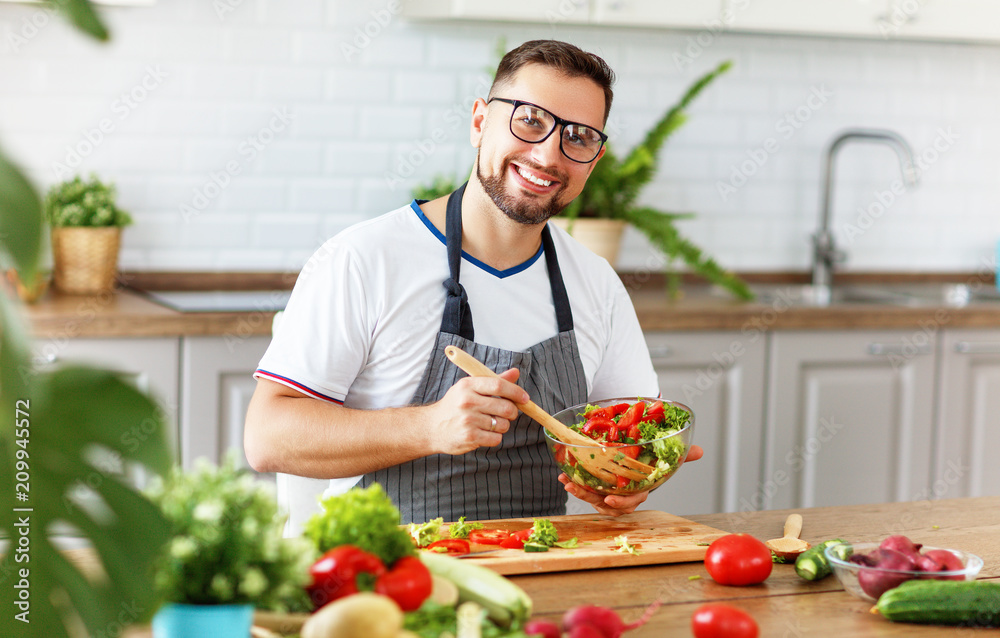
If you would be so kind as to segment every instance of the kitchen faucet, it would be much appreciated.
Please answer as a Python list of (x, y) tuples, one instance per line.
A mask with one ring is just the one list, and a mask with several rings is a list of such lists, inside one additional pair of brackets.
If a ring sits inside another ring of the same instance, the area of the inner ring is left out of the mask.
[(829, 298), (832, 284), (832, 273), (834, 264), (845, 259), (843, 251), (837, 249), (830, 227), (830, 222), (835, 160), (839, 149), (851, 140), (868, 140), (890, 145), (895, 151), (899, 159), (904, 180), (910, 187), (918, 183), (918, 174), (911, 147), (900, 135), (892, 131), (876, 129), (855, 129), (845, 131), (836, 137), (828, 148), (825, 157), (823, 195), (819, 228), (816, 234), (812, 236), (813, 247), (812, 283), (815, 290), (822, 296)]

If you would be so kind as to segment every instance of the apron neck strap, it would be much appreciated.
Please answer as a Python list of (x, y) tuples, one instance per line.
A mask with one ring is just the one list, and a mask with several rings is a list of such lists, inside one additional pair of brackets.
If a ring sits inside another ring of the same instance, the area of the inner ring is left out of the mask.
[(471, 310), (465, 289), (459, 282), (462, 247), (462, 219), (461, 208), (462, 200), (468, 181), (449, 196), (446, 211), (446, 244), (450, 278), (442, 282), (447, 292), (441, 327), (441, 332), (457, 335), (474, 342), (474, 329)]
[[(446, 211), (446, 244), (450, 278), (442, 282), (447, 292), (441, 326), (441, 332), (457, 335), (474, 342), (474, 325), (466, 291), (459, 282), (462, 253), (462, 200), (468, 181), (449, 196)], [(546, 224), (542, 231), (542, 242), (557, 320), (558, 332), (570, 332), (574, 327), (572, 313), (567, 293), (561, 273), (549, 226)]]

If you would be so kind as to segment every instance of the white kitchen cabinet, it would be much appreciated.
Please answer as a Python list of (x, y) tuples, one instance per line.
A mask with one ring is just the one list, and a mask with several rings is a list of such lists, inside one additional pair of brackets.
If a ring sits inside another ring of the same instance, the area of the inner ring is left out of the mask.
[(706, 454), (701, 460), (684, 465), (677, 474), (652, 493), (640, 509), (656, 509), (681, 515), (721, 512), (735, 512), (759, 509), (762, 503), (752, 503), (759, 477), (762, 454), (766, 339), (762, 333), (720, 332), (647, 333), (646, 338), (659, 379), (661, 393), (664, 398), (676, 400), (692, 408), (695, 415), (694, 442), (704, 448)]
[[(256, 385), (252, 375), (270, 342), (270, 336), (241, 337), (228, 335), (222, 336), (184, 337), (182, 341), (181, 365), (181, 463), (186, 468), (190, 468), (197, 458), (205, 458), (214, 463), (221, 462), (228, 450), (237, 450), (243, 467), (248, 467), (243, 454), (243, 434), (246, 411)], [(273, 480), (273, 474), (261, 477)]]
[[(32, 354), (35, 366), (42, 371), (66, 364), (83, 364), (117, 372), (143, 392), (153, 396), (161, 407), (168, 440), (175, 453), (178, 448), (177, 410), (178, 402), (178, 363), (179, 338), (80, 338), (54, 337), (49, 339), (39, 338), (32, 343)], [(142, 467), (122, 465), (119, 455), (112, 453), (99, 455), (93, 463), (103, 471), (125, 477), (136, 487), (144, 487), (151, 475)], [(79, 483), (66, 494), (74, 504), (96, 515), (104, 507), (96, 494), (85, 483)], [(57, 521), (52, 531), (55, 536), (74, 537), (77, 532)]]
[(178, 450), (178, 364), (179, 338), (173, 337), (141, 338), (73, 338), (56, 337), (47, 339), (36, 338), (32, 345), (32, 355), (37, 366), (44, 369), (67, 363), (81, 363), (118, 372), (142, 391), (150, 394), (157, 400), (163, 411), (170, 442), (174, 450)]
[(889, 37), (929, 39), (995, 41), (1000, 40), (1000, 4), (995, 0), (888, 0), (887, 12), (880, 22), (880, 32)]
[(726, 0), (725, 14), (729, 28), (734, 31), (757, 31), (783, 33), (880, 37), (880, 22), (886, 14), (886, 0)]
[(760, 489), (767, 509), (905, 501), (924, 498), (930, 481), (933, 431), (932, 422), (934, 389), (935, 337), (923, 331), (815, 331), (807, 332), (776, 332), (771, 335), (765, 441), (764, 474)]
[(1000, 449), (1000, 371), (1000, 330), (956, 330), (943, 331), (940, 353), (939, 399), (936, 420), (934, 470), (930, 493), (931, 498), (946, 498), (1000, 494), (1000, 465), (996, 461), (996, 450)]
[(709, 0), (694, 2), (687, 0), (593, 0), (592, 22), (598, 24), (652, 27), (705, 28), (719, 22), (722, 16), (723, 6), (722, 0)]
[(403, 0), (403, 15), (410, 18), (457, 19), (545, 23), (553, 24), (562, 23), (587, 23), (590, 18), (590, 0), (507, 0), (503, 2), (494, 2), (482, 0)]

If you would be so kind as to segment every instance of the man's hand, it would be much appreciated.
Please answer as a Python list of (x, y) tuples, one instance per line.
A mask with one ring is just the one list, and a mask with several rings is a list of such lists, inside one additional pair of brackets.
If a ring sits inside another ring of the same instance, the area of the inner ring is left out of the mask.
[(484, 446), (494, 447), (500, 444), (504, 433), (508, 431), (511, 421), (517, 418), (519, 411), (515, 403), (526, 403), (529, 399), (527, 392), (515, 384), (520, 375), (518, 369), (510, 369), (500, 374), (499, 378), (465, 377), (456, 382), (439, 401), (427, 406), (426, 446), (434, 453), (459, 455)]
[[(642, 503), (647, 499), (649, 492), (643, 492), (635, 495), (623, 496), (612, 495), (604, 496), (590, 491), (575, 483), (565, 474), (560, 474), (558, 480), (563, 483), (567, 492), (579, 499), (589, 503), (601, 514), (611, 516), (619, 516), (631, 513)], [(700, 446), (692, 445), (684, 462), (699, 460), (703, 455), (703, 450)]]

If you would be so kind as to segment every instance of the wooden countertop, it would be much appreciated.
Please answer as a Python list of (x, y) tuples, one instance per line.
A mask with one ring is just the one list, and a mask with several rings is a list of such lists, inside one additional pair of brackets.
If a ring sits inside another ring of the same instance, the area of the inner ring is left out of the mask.
[[(661, 281), (640, 281), (633, 277), (622, 277), (634, 301), (640, 323), (645, 331), (738, 331), (780, 329), (802, 330), (819, 329), (857, 330), (902, 329), (923, 329), (930, 324), (936, 327), (1000, 328), (1000, 301), (973, 303), (963, 307), (952, 307), (932, 302), (911, 306), (869, 303), (835, 304), (825, 307), (814, 307), (784, 303), (781, 286), (787, 284), (792, 291), (800, 281), (791, 279), (774, 283), (777, 296), (770, 302), (741, 302), (702, 285), (685, 285), (681, 300), (669, 300)], [(38, 303), (24, 307), (33, 335), (43, 338), (105, 337), (150, 337), (200, 335), (230, 335), (249, 336), (270, 334), (272, 311), (182, 313), (163, 306), (130, 289), (94, 297), (72, 296), (49, 292)], [(250, 289), (288, 289), (295, 281), (287, 275), (269, 277), (227, 277), (148, 278), (138, 282), (148, 289), (165, 290), (204, 287), (206, 281), (221, 290)], [(992, 281), (975, 280), (976, 285), (992, 287)], [(932, 291), (941, 283), (926, 282)]]
[[(654, 638), (690, 635), (690, 616), (704, 602), (726, 602), (751, 613), (759, 624), (762, 637), (805, 636), (940, 636), (963, 635), (977, 630), (892, 623), (869, 613), (871, 604), (845, 593), (834, 576), (811, 584), (795, 575), (793, 565), (775, 565), (771, 576), (763, 584), (746, 587), (720, 586), (709, 577), (702, 562), (669, 565), (610, 569), (510, 577), (532, 597), (536, 616), (558, 620), (566, 609), (582, 604), (598, 604), (616, 609), (627, 623), (637, 619), (649, 603), (659, 596), (665, 603), (646, 625), (628, 634), (629, 638)], [(838, 537), (854, 541), (877, 540), (893, 534), (903, 534), (922, 544), (966, 550), (980, 556), (986, 562), (979, 578), (1000, 579), (1000, 496), (887, 504), (689, 516), (693, 520), (729, 532), (748, 532), (762, 540), (781, 536), (784, 520), (793, 510), (803, 514), (802, 538), (813, 543)]]
[[(700, 562), (637, 567), (629, 567), (513, 576), (509, 577), (527, 592), (534, 602), (534, 616), (558, 620), (567, 609), (583, 604), (595, 604), (614, 608), (628, 624), (638, 618), (649, 604), (658, 597), (664, 602), (646, 625), (627, 634), (627, 638), (661, 638), (665, 636), (690, 636), (690, 616), (705, 602), (725, 602), (749, 612), (759, 624), (761, 637), (831, 637), (942, 636), (967, 635), (986, 630), (893, 623), (869, 612), (872, 605), (845, 592), (833, 575), (818, 582), (805, 582), (794, 573), (794, 565), (775, 565), (770, 577), (762, 584), (744, 587), (721, 586), (713, 581)], [(688, 516), (692, 520), (729, 532), (747, 532), (762, 540), (780, 536), (786, 515), (797, 510), (804, 518), (802, 538), (814, 543), (838, 537), (851, 541), (875, 540), (901, 533), (922, 544), (967, 550), (981, 557), (986, 562), (979, 579), (1000, 579), (1000, 496), (836, 507)], [(72, 550), (77, 563), (92, 564), (93, 556), (89, 550)], [(128, 638), (149, 638), (149, 628), (139, 626), (124, 632)]]

